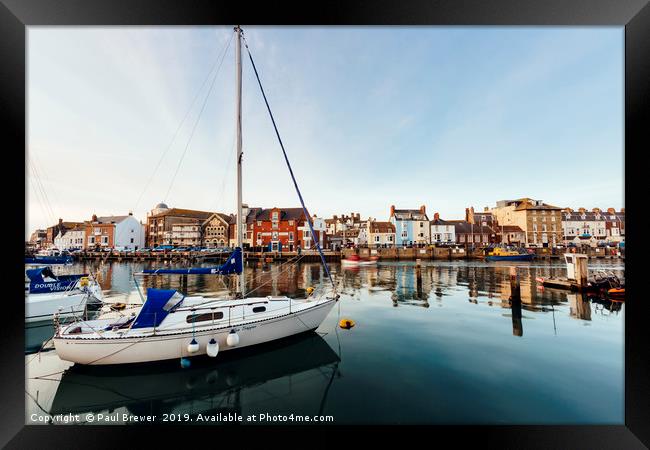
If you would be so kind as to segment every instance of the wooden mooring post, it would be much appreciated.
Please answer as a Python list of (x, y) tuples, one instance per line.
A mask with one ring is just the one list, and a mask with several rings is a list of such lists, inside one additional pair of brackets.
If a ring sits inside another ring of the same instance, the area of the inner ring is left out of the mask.
[(520, 290), (520, 282), (516, 267), (510, 267), (510, 277), (511, 295), (510, 300), (512, 321), (513, 335), (518, 336), (523, 336), (522, 314)]

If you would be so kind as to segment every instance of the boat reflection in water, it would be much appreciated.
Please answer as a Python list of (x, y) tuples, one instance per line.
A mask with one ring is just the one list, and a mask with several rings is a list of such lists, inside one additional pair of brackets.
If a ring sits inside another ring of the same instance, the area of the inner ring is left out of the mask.
[[(338, 369), (339, 357), (320, 335), (311, 332), (253, 347), (221, 354), (216, 358), (193, 358), (191, 368), (182, 369), (175, 363), (99, 367), (74, 365), (63, 374), (52, 404), (50, 414), (111, 413), (115, 411), (137, 415), (155, 415), (161, 421), (164, 414), (212, 414), (272, 412), (286, 404), (282, 399), (293, 401), (305, 391), (310, 393), (311, 404), (306, 404), (304, 413), (317, 414), (323, 409), (328, 389)], [(322, 390), (323, 396), (312, 396), (316, 390)], [(241, 411), (244, 403), (248, 411)]]

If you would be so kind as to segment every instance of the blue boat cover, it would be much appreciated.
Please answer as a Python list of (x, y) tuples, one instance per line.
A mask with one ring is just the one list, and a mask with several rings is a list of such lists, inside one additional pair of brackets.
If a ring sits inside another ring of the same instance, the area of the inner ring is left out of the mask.
[(175, 290), (171, 290), (147, 288), (147, 297), (145, 302), (133, 324), (132, 328), (145, 328), (158, 326), (165, 318), (172, 309), (181, 303), (184, 297)]
[(44, 277), (50, 277), (56, 280), (57, 278), (49, 267), (42, 267), (40, 268), (30, 269), (26, 270), (26, 274), (32, 283), (44, 283)]
[[(29, 290), (30, 294), (46, 293), (66, 291), (73, 288), (82, 277), (88, 276), (88, 274), (64, 275), (56, 276), (49, 267), (43, 267), (39, 268), (31, 269), (26, 270), (26, 274), (30, 281)], [(52, 278), (52, 281), (46, 281), (44, 277)]]
[(68, 256), (38, 256), (31, 258), (25, 258), (25, 264), (66, 264), (74, 262), (72, 258), (69, 254)]
[(226, 262), (220, 266), (216, 267), (185, 268), (169, 269), (147, 269), (143, 270), (143, 273), (150, 274), (215, 274), (220, 275), (237, 274), (241, 273), (243, 267), (242, 252), (238, 246), (231, 254)]

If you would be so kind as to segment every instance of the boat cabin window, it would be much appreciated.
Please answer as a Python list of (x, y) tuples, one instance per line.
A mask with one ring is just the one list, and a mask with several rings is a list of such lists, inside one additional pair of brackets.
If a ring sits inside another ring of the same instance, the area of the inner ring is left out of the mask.
[(192, 323), (206, 321), (218, 320), (222, 319), (224, 315), (223, 312), (216, 312), (212, 313), (208, 313), (198, 314), (191, 315), (186, 318), (186, 323)]
[(263, 306), (257, 306), (259, 307), (254, 307), (253, 310), (254, 313), (257, 313), (266, 311), (266, 308)]

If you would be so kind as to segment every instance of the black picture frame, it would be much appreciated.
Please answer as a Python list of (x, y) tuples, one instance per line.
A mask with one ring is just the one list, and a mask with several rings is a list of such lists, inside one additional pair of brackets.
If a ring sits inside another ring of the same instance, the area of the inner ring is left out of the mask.
[[(353, 0), (326, 3), (284, 2), (232, 2), (164, 0), (111, 1), (105, 0), (0, 0), (0, 116), (4, 129), (5, 200), (9, 202), (6, 224), (14, 224), (12, 212), (21, 210), (15, 184), (21, 173), (25, 176), (25, 194), (27, 186), (24, 152), (26, 148), (25, 65), (26, 27), (33, 25), (220, 25), (236, 23), (262, 25), (575, 25), (581, 26), (608, 25), (625, 27), (625, 138), (626, 254), (633, 262), (626, 267), (627, 298), (625, 316), (625, 426), (468, 426), (436, 427), (430, 438), (440, 443), (444, 437), (455, 444), (471, 442), (501, 448), (642, 448), (650, 446), (649, 389), (650, 382), (647, 325), (643, 323), (649, 300), (643, 299), (641, 278), (643, 267), (640, 258), (643, 212), (646, 208), (644, 154), (650, 148), (648, 135), (650, 87), (650, 7), (647, 0), (502, 0), (498, 1), (472, 0), (427, 1)], [(12, 281), (21, 279), (23, 250), (24, 228), (15, 225), (15, 235), (6, 240), (17, 260), (10, 265), (4, 288), (11, 287), (12, 294), (3, 300), (4, 311), (0, 335), (4, 358), (1, 365), (2, 416), (0, 420), (0, 444), (12, 448), (62, 448), (131, 446), (135, 437), (144, 434), (144, 442), (150, 445), (168, 438), (167, 433), (143, 432), (146, 427), (69, 426), (65, 427), (25, 426), (23, 305), (17, 299), (21, 285)], [(196, 436), (211, 436), (215, 445), (223, 445), (224, 434), (240, 441), (252, 433), (227, 433), (222, 427), (216, 435), (213, 427), (194, 427), (188, 445), (202, 442)], [(285, 444), (290, 440), (280, 427), (264, 427), (265, 439), (282, 438)], [(383, 427), (372, 431), (374, 435), (392, 430), (405, 437), (400, 430)], [(340, 438), (325, 430), (332, 446)], [(595, 376), (586, 371), (584, 377)]]

